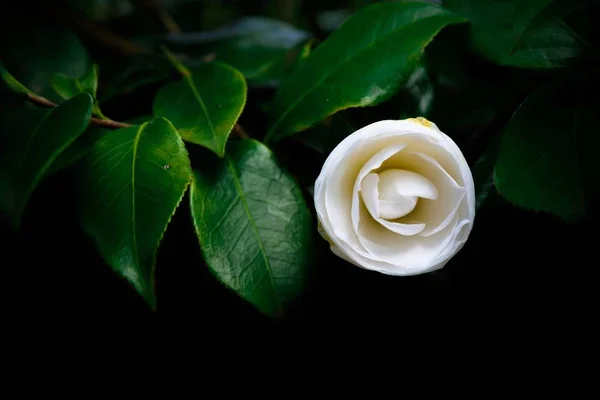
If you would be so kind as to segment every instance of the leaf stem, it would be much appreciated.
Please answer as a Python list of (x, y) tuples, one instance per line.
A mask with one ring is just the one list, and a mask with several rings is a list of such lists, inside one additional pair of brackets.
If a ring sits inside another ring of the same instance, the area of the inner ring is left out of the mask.
[(241, 139), (249, 139), (250, 137), (241, 126), (237, 123), (236, 123), (233, 128), (233, 132), (238, 135)]
[[(103, 119), (92, 117), (90, 122), (96, 125), (108, 128), (117, 129), (129, 127), (133, 126), (132, 124), (110, 120), (111, 119)], [(43, 97), (33, 93), (29, 92), (27, 94), (27, 99), (31, 102), (38, 105), (43, 107), (52, 108), (57, 107), (57, 104)]]

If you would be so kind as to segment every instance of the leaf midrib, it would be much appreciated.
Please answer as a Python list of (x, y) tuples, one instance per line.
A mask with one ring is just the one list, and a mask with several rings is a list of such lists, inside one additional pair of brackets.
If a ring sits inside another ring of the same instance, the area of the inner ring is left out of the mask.
[(140, 140), (143, 132), (148, 123), (147, 122), (139, 126), (133, 144), (132, 169), (131, 177), (132, 199), (132, 241), (137, 265), (139, 268), (139, 255), (137, 242), (136, 221), (136, 211), (135, 180), (135, 175), (137, 155)]
[(270, 279), (271, 285), (279, 306), (281, 306), (282, 302), (276, 289), (271, 264), (266, 254), (265, 248), (257, 226), (251, 213), (243, 190), (239, 178), (231, 160), (229, 157), (225, 157), (228, 169), (232, 177), (245, 212), (251, 225), (255, 235)]
[[(414, 26), (414, 24), (410, 25), (405, 25), (385, 35), (378, 37), (377, 40), (371, 42), (364, 48), (342, 63), (330, 70), (326, 73), (321, 75), (321, 79), (315, 81), (315, 83), (311, 86), (288, 107), (280, 116), (272, 126), (267, 135), (267, 138), (271, 138), (276, 129), (290, 112), (314, 90), (325, 82), (336, 71), (351, 62), (360, 55), (372, 47), (374, 43), (384, 40), (397, 33)], [(439, 14), (422, 19), (414, 23), (420, 23), (432, 17), (436, 17), (444, 14)], [(318, 49), (314, 52), (318, 51)]]
[(211, 134), (211, 138), (213, 143), (215, 147), (222, 155), (224, 150), (219, 144), (216, 139), (216, 133), (208, 111), (204, 102), (194, 83), (193, 79), (191, 75), (185, 75), (184, 79), (190, 88), (194, 96), (198, 102), (205, 116), (209, 126)]

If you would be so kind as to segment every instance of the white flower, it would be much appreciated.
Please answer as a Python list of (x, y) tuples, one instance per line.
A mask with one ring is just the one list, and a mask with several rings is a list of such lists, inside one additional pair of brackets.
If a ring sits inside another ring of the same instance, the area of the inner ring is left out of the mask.
[(351, 134), (336, 147), (327, 159), (315, 184), (314, 199), (319, 222), (319, 233), (330, 243), (333, 253), (359, 267), (391, 275), (405, 276), (426, 273), (442, 268), (463, 246), (471, 231), (475, 215), (475, 198), (473, 176), (459, 147), (433, 123), (423, 118), (401, 120), (385, 120), (371, 124)]

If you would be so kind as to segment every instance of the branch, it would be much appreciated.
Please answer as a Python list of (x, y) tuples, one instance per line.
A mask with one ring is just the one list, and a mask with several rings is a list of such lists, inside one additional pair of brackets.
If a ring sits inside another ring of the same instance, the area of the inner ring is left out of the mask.
[(234, 125), (233, 132), (236, 134), (242, 139), (249, 139), (250, 137), (241, 126), (237, 123)]
[[(96, 125), (108, 128), (117, 129), (129, 127), (134, 126), (131, 124), (111, 120), (109, 119), (101, 119), (94, 117), (92, 117), (90, 122)], [(57, 107), (57, 104), (43, 97), (30, 92), (28, 92), (27, 95), (28, 100), (35, 104), (48, 108), (52, 108)]]

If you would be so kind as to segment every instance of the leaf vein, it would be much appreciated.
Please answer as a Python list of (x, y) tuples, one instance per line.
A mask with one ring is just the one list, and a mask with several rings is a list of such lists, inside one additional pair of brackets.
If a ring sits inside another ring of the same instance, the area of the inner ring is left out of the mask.
[(184, 79), (188, 84), (192, 93), (197, 100), (206, 118), (209, 127), (211, 132), (211, 138), (213, 143), (218, 150), (222, 152), (223, 148), (219, 145), (216, 139), (216, 135), (214, 127), (207, 109), (205, 104), (200, 94), (197, 89), (191, 76), (185, 76)]
[(239, 196), (245, 212), (246, 213), (251, 227), (256, 237), (259, 248), (261, 253), (270, 279), (271, 285), (278, 302), (281, 304), (281, 300), (275, 286), (273, 273), (271, 265), (266, 253), (264, 245), (257, 226), (251, 213), (243, 190), (238, 176), (234, 166), (230, 158), (226, 157), (227, 166), (233, 178), (234, 184)]

